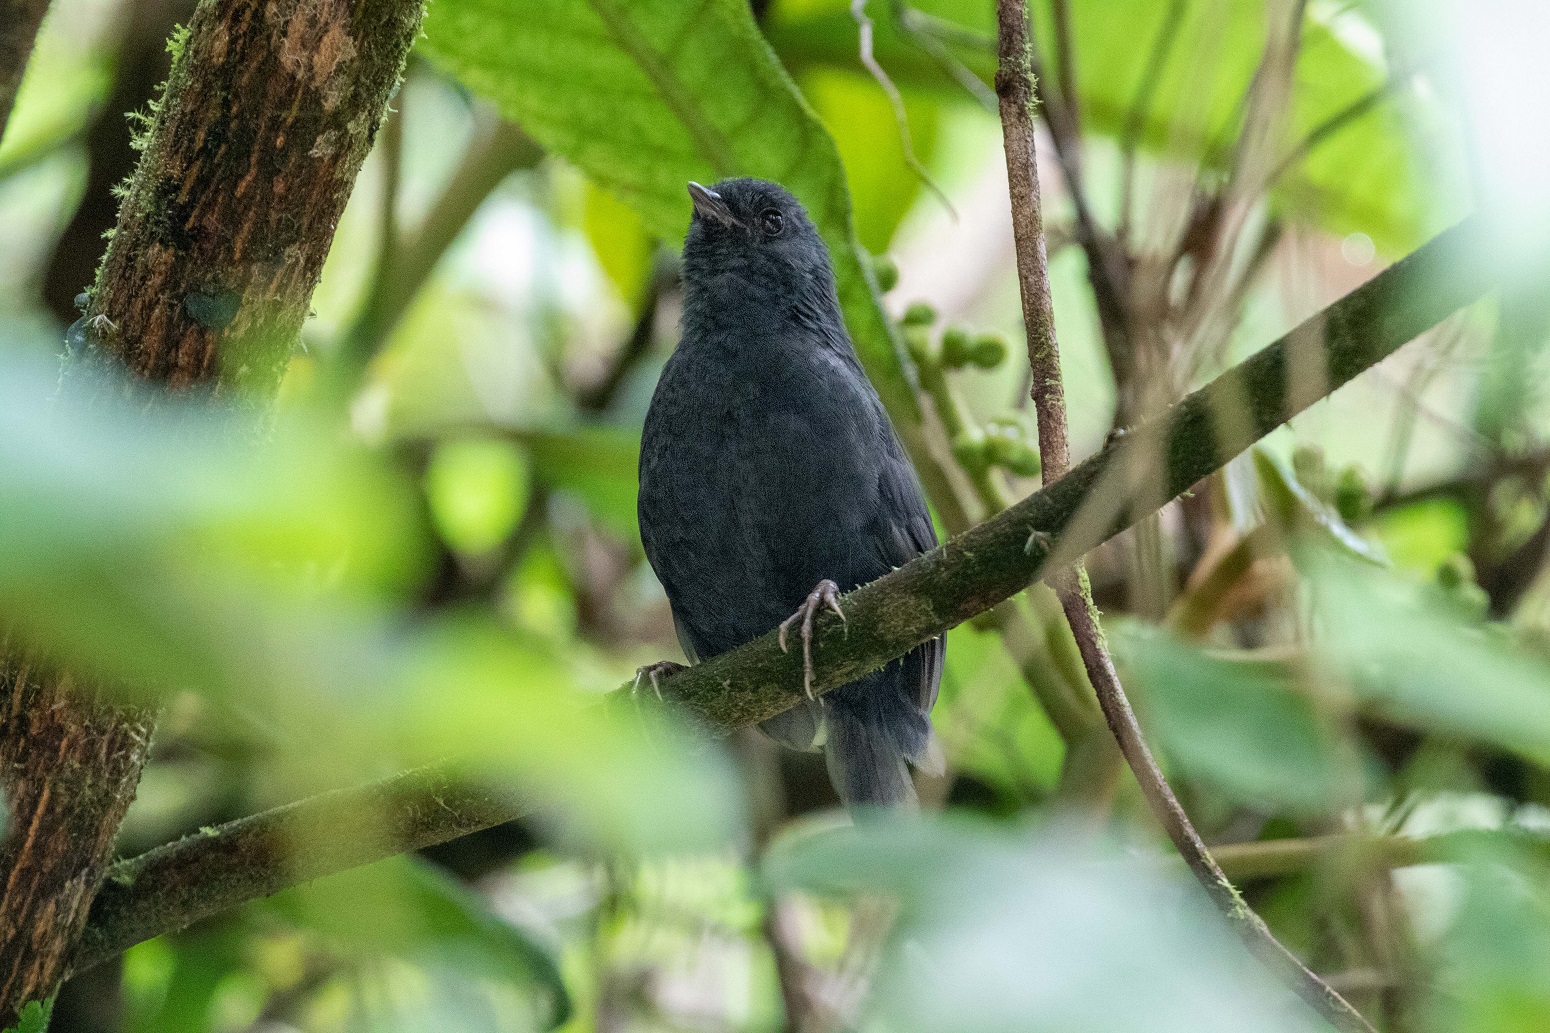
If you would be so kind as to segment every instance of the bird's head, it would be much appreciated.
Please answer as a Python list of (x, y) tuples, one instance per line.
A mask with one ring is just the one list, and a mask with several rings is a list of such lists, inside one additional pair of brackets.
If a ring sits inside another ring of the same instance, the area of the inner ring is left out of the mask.
[(726, 179), (709, 188), (693, 182), (688, 185), (694, 211), (684, 249), (683, 275), (689, 290), (712, 289), (718, 284), (735, 285), (740, 291), (769, 292), (791, 298), (813, 291), (832, 292), (833, 280), (828, 251), (802, 204), (778, 184), (755, 179)]

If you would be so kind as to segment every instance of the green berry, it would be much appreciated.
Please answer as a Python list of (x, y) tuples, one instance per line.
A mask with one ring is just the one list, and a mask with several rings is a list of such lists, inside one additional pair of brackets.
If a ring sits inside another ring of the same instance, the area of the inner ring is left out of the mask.
[(993, 369), (1005, 361), (1009, 352), (1009, 344), (1005, 335), (998, 332), (984, 332), (975, 337), (969, 347), (969, 362), (982, 369)]
[(954, 457), (967, 471), (976, 472), (986, 469), (990, 464), (987, 437), (980, 428), (970, 427), (954, 437), (951, 446)]
[(935, 308), (928, 302), (921, 301), (910, 304), (904, 314), (902, 320), (905, 326), (929, 326), (937, 320), (937, 314)]
[(872, 257), (872, 263), (874, 276), (879, 290), (883, 293), (888, 293), (896, 287), (899, 277), (899, 272), (896, 262), (889, 256), (885, 254)]
[(956, 369), (966, 365), (970, 360), (970, 338), (966, 329), (957, 325), (951, 325), (944, 330), (941, 337), (941, 348), (942, 362), (945, 367)]

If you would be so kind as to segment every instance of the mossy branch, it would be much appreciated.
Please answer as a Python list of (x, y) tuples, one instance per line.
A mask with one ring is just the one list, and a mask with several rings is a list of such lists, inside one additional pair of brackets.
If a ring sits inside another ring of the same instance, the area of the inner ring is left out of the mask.
[[(1506, 276), (1492, 261), (1485, 222), (1477, 217), (1445, 233), (1269, 347), (1171, 408), (1155, 421), (1113, 441), (1058, 481), (904, 567), (844, 598), (850, 632), (834, 618), (818, 619), (815, 690), (827, 691), (899, 657), (912, 648), (1009, 598), (1035, 581), (1050, 561), (1071, 562), (1151, 511), (1125, 493), (1139, 463), (1163, 477), (1169, 497), (1181, 493), (1274, 429), (1461, 308), (1478, 301)], [(133, 944), (302, 881), (443, 841), (520, 816), (522, 806), (416, 773), (374, 786), (311, 798), (121, 862), (93, 910), (77, 969), (95, 964)], [(802, 701), (801, 658), (783, 653), (772, 634), (663, 681), (664, 694), (715, 729), (749, 727)], [(384, 826), (358, 842), (333, 843), (323, 852), (297, 857), (275, 851), (298, 828), (325, 827), (331, 814), (381, 814)]]

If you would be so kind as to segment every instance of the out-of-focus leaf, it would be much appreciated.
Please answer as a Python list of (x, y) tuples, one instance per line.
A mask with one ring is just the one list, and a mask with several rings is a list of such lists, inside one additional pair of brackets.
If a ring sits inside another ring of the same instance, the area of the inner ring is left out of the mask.
[(1540, 764), (1550, 762), (1550, 667), (1513, 644), (1504, 629), (1465, 616), (1433, 587), (1414, 585), (1378, 569), (1321, 549), (1301, 550), (1298, 561), (1312, 585), (1318, 633), (1314, 640), (1331, 669), (1342, 673), (1360, 699), (1399, 720), (1447, 734), (1475, 737), (1515, 751)]
[(1550, 874), (1543, 861), (1503, 840), (1493, 844), (1477, 843), (1464, 862), (1446, 873), (1462, 884), (1462, 898), (1441, 945), (1440, 967), (1435, 976), (1426, 981), (1431, 992), (1427, 1005), (1436, 1029), (1467, 1030), (1473, 1033), (1536, 1033), (1550, 1027), (1550, 916), (1550, 899), (1544, 890)]
[[(1405, 82), (1394, 89), (1392, 97), (1332, 135), (1290, 171), (1274, 194), (1279, 207), (1340, 234), (1364, 231), (1388, 253), (1404, 253), (1462, 214), (1464, 169), (1454, 124), (1434, 94)], [(1139, 141), (1144, 149), (1218, 165), (1229, 156), (1243, 97), (1261, 57), (1266, 33), (1265, 6), (1257, 0), (1231, 0), (1217, 4), (1189, 3), (1171, 57), (1157, 81)], [(1149, 0), (1074, 0), (1070, 10), (1084, 128), (1116, 138), (1122, 133), (1170, 3)], [(1289, 140), (1299, 140), (1382, 85), (1390, 69), (1382, 38), (1359, 7), (1311, 3), (1305, 25), (1288, 128)], [(785, 64), (799, 74), (815, 66), (845, 69), (862, 78), (857, 31), (847, 0), (780, 4), (766, 31)], [(882, 3), (872, 3), (878, 58), (899, 84), (967, 96), (926, 52), (899, 34)], [(993, 7), (973, 0), (926, 0), (910, 5), (979, 34), (987, 46), (953, 48), (960, 60), (988, 84), (995, 70)], [(1035, 38), (1045, 50), (1045, 69), (1053, 69), (1048, 5), (1034, 5)], [(1452, 201), (1451, 212), (1432, 205), (1438, 193)]]
[(198, 404), (167, 401), (151, 406), (113, 398), (123, 387), (104, 388), (89, 404), (69, 391), (50, 403), (57, 376), (7, 363), (0, 375), (0, 596), (0, 620), (70, 667), (128, 688), (190, 688), (252, 715), (283, 741), (328, 745), (296, 791), (381, 776), (383, 769), (458, 760), (502, 782), (514, 781), (536, 800), (557, 802), (581, 832), (619, 847), (723, 843), (738, 821), (734, 785), (714, 752), (671, 746), (667, 728), (650, 742), (637, 725), (607, 712), (580, 688), (579, 670), (551, 647), (471, 617), (428, 620), (333, 572), (357, 556), (378, 557), (383, 568), (420, 535), (402, 511), (409, 493), (367, 454), (340, 449), (331, 430), (308, 432), (283, 420), (263, 439), (250, 421)]
[(524, 1028), (551, 1029), (569, 1020), (572, 1003), (550, 948), (492, 912), (482, 897), (427, 863), (414, 858), (398, 857), (290, 890), (273, 899), (270, 905), (288, 918), (324, 934), (335, 947), (356, 958), (370, 958), (388, 955), (450, 971), (466, 983), (488, 980), (514, 987), (531, 1005), (533, 1021)]
[(652, 259), (652, 242), (637, 212), (588, 180), (584, 185), (582, 227), (604, 271), (626, 305), (634, 306), (638, 304), (651, 273)]
[(537, 476), (546, 484), (573, 492), (585, 501), (590, 512), (625, 542), (639, 542), (639, 532), (636, 507), (638, 491), (639, 434), (597, 424), (560, 429), (519, 432), (517, 436), (528, 448)]
[(974, 775), (1000, 791), (1008, 801), (1023, 802), (1055, 786), (1064, 754), (1062, 742), (1007, 654), (996, 633), (979, 631), (967, 624), (949, 632), (947, 664), (933, 719), (954, 768)]
[(1431, 577), (1448, 558), (1467, 548), (1469, 539), (1469, 516), (1464, 506), (1454, 498), (1436, 498), (1381, 512), (1373, 520), (1373, 529), (1385, 552), (1399, 569)]
[[(885, 252), (896, 229), (923, 188), (922, 181), (908, 165), (894, 111), (881, 87), (873, 80), (838, 73), (828, 69), (817, 69), (803, 77), (802, 88), (839, 149), (853, 202), (856, 231), (862, 245), (875, 255)], [(916, 157), (929, 168), (936, 148), (938, 106), (935, 98), (915, 94), (906, 100), (906, 111)]]
[(701, 4), (628, 4), (618, 0), (438, 0), (427, 13), (425, 49), (434, 61), (471, 88), (493, 100), (549, 150), (566, 158), (640, 212), (649, 230), (667, 241), (681, 240), (691, 209), (684, 184), (744, 174), (781, 182), (806, 205), (832, 253), (841, 304), (860, 357), (891, 413), (914, 414), (916, 401), (903, 375), (899, 349), (880, 307), (852, 228), (850, 200), (836, 147), (766, 44), (745, 0), (710, 0)]
[(1267, 449), (1255, 448), (1252, 453), (1255, 467), (1269, 507), (1281, 524), (1289, 529), (1310, 528), (1317, 531), (1335, 545), (1357, 558), (1379, 565), (1387, 565), (1388, 559), (1379, 545), (1364, 538), (1347, 525), (1336, 510), (1308, 490), (1300, 483), (1291, 467)]
[(488, 438), (464, 438), (446, 442), (437, 448), (427, 471), (427, 493), (432, 515), (443, 538), (453, 547), (465, 553), (478, 554), (488, 552), (504, 540), (521, 517), (527, 494), (529, 476), (522, 456), (510, 443)]
[(149, 1001), (136, 1001), (132, 996), (126, 1019), (126, 1033), (158, 1033), (169, 1030), (203, 1033), (216, 1029), (215, 1001), (224, 984), (243, 969), (248, 928), (241, 923), (226, 922), (187, 932), (171, 940), (162, 990)]
[(1235, 801), (1252, 805), (1284, 806), (1318, 812), (1361, 797), (1362, 774), (1341, 749), (1310, 696), (1285, 680), (1284, 671), (1210, 654), (1146, 626), (1126, 622), (1118, 628), (1113, 640), (1118, 657), (1143, 690), (1148, 728), (1164, 752), (1191, 777), (1213, 785)]
[(897, 895), (904, 909), (872, 991), (876, 1017), (890, 1029), (939, 1033), (1071, 1033), (1075, 1031), (1144, 1030), (1153, 1033), (1254, 1030), (1309, 1031), (1319, 1028), (1311, 1011), (1289, 1009), (1284, 991), (1273, 987), (1208, 907), (1196, 886), (1102, 852), (1078, 852), (1058, 830), (1035, 834), (935, 815), (917, 820), (879, 819), (862, 826), (779, 840), (766, 858), (765, 876), (774, 887), (824, 894), (885, 893)]

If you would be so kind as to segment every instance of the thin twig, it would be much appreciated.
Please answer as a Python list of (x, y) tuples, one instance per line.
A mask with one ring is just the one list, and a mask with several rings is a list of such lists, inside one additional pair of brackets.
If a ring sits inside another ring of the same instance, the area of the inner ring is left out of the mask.
[(405, 236), (394, 250), (392, 262), (384, 262), (358, 318), (342, 337), (335, 360), (337, 383), (352, 389), (361, 372), (399, 322), (441, 258), (493, 190), (513, 171), (534, 166), (542, 156), (542, 150), (516, 126), (487, 112), (477, 115), (474, 136), (459, 166), (419, 227)]
[(1056, 73), (1062, 104), (1072, 125), (1080, 128), (1080, 100), (1077, 89), (1074, 49), (1072, 34), (1070, 9), (1068, 0), (1051, 0), (1051, 9), (1055, 38)]
[[(1151, 753), (1115, 671), (1101, 632), (1084, 569), (1078, 563), (1073, 572), (1060, 571), (1052, 577), (1105, 717), (1151, 808), (1204, 888), (1258, 958), (1293, 985), (1299, 994), (1340, 1030), (1374, 1033), (1371, 1026), (1342, 998), (1278, 942), (1263, 921), (1249, 909), (1210, 854), (1173, 793)], [(1000, 47), (997, 87), (1000, 98), (1016, 248), (1044, 475), (1046, 483), (1065, 474), (1069, 466), (1067, 420), (1041, 224), (1033, 123), (1027, 12), (1023, 0), (997, 0)]]
[(1267, 180), (1267, 187), (1276, 183), (1322, 144), (1369, 113), (1395, 93), (1401, 77), (1391, 75), (1388, 79), (1315, 127), (1295, 146), (1291, 149), (1272, 171)]
[(937, 198), (956, 221), (958, 217), (957, 211), (916, 154), (903, 98), (896, 85), (876, 58), (874, 50), (874, 25), (866, 10), (867, 0), (851, 0), (850, 12), (858, 27), (860, 59), (870, 74), (886, 94), (893, 111), (906, 164), (919, 179)]
[(1120, 212), (1116, 237), (1123, 244), (1128, 244), (1134, 209), (1134, 179), (1139, 139), (1151, 112), (1153, 99), (1184, 21), (1189, 0), (1172, 0), (1155, 39), (1128, 112), (1121, 137), (1122, 169), (1120, 193)]
[(996, 110), (997, 99), (980, 77), (954, 55), (944, 40), (944, 26), (959, 27), (909, 7), (903, 0), (888, 0), (890, 15), (898, 31), (909, 39), (930, 57), (986, 110), (992, 112)]

